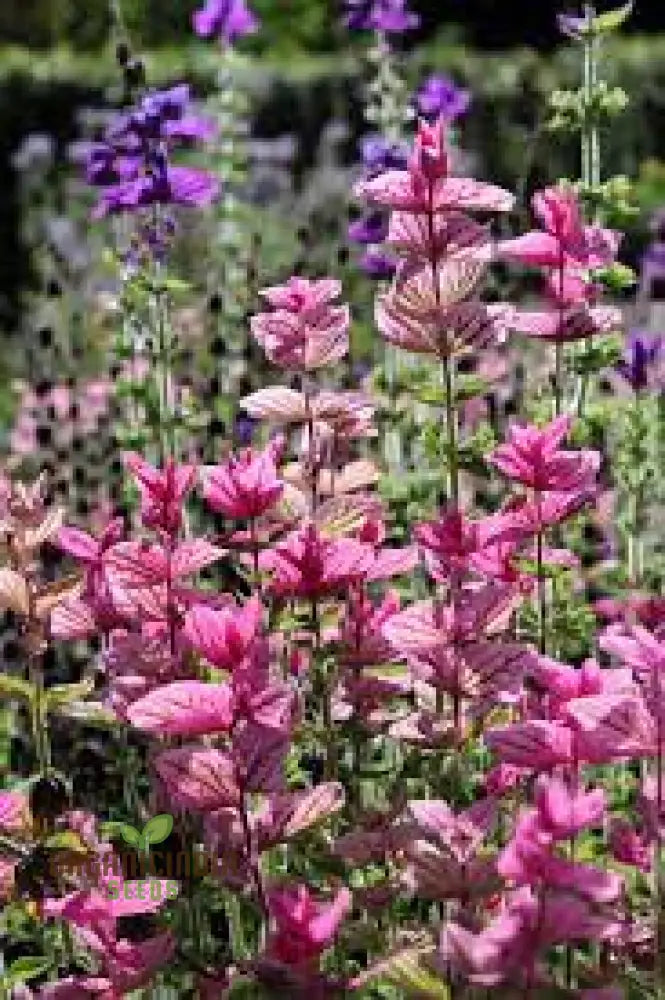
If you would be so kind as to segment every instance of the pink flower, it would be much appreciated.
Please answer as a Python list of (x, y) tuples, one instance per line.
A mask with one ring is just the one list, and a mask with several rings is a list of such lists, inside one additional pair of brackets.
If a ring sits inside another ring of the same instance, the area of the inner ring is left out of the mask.
[(521, 483), (538, 491), (560, 491), (579, 490), (590, 486), (595, 480), (600, 464), (600, 455), (594, 451), (562, 451), (559, 446), (572, 427), (572, 417), (561, 416), (542, 429), (529, 425), (512, 424), (509, 429), (507, 442), (499, 447), (490, 455), (489, 460), (499, 471), (512, 480)]
[(609, 845), (615, 859), (621, 863), (635, 867), (647, 874), (651, 871), (653, 860), (652, 850), (644, 834), (638, 832), (632, 824), (623, 818), (615, 817), (611, 822), (609, 838)]
[(480, 552), (502, 534), (502, 525), (500, 519), (493, 517), (475, 521), (468, 520), (459, 510), (442, 511), (438, 521), (427, 522), (415, 525), (414, 534), (424, 551), (428, 571), (437, 582), (442, 582), (450, 578), (453, 573), (462, 574), (469, 570), (473, 564), (472, 557)]
[(412, 156), (407, 170), (388, 170), (369, 180), (363, 180), (356, 185), (355, 193), (358, 198), (371, 204), (410, 213), (425, 214), (456, 211), (511, 211), (515, 198), (508, 192), (496, 186), (464, 177), (448, 177), (449, 163), (444, 141), (445, 123), (440, 122), (433, 125), (421, 121)]
[(261, 294), (273, 308), (272, 312), (262, 313), (252, 317), (251, 328), (253, 335), (265, 351), (269, 359), (281, 367), (291, 370), (312, 370), (340, 360), (348, 351), (348, 332), (350, 321), (350, 311), (348, 305), (335, 306), (330, 303), (341, 294), (341, 283), (332, 279), (311, 280), (293, 276), (285, 285), (266, 289)]
[(279, 596), (296, 596), (314, 598), (333, 594), (362, 579), (372, 567), (375, 560), (374, 549), (369, 545), (349, 538), (331, 539), (322, 536), (312, 524), (289, 535), (272, 550), (261, 554), (260, 566), (271, 573), (270, 589)]
[(449, 173), (449, 158), (446, 143), (447, 124), (442, 117), (432, 124), (424, 120), (419, 121), (409, 168), (415, 183), (417, 179), (422, 178), (426, 185), (447, 177)]
[(543, 830), (555, 840), (564, 840), (574, 836), (586, 828), (601, 824), (606, 809), (606, 798), (603, 789), (596, 789), (586, 792), (575, 784), (571, 787), (560, 778), (550, 777), (539, 780), (535, 793), (535, 802), (538, 813), (538, 820)]
[(445, 925), (440, 942), (440, 951), (443, 958), (474, 985), (491, 986), (507, 981), (522, 985), (536, 982), (536, 964), (541, 951), (555, 944), (573, 941), (601, 941), (610, 939), (620, 932), (621, 924), (613, 916), (595, 908), (571, 892), (552, 892), (542, 897), (527, 886), (511, 895), (503, 912), (478, 934), (452, 921)]
[(285, 965), (297, 966), (309, 963), (318, 957), (333, 941), (340, 925), (351, 907), (351, 895), (348, 889), (341, 889), (330, 903), (321, 903), (314, 900), (306, 886), (299, 884), (272, 890), (268, 896), (268, 907), (276, 928), (268, 941), (268, 951), (270, 955)]
[(29, 805), (27, 797), (23, 794), (18, 792), (0, 792), (0, 831), (16, 833), (26, 829), (29, 824)]
[(209, 506), (216, 512), (235, 519), (254, 519), (263, 515), (273, 506), (282, 494), (285, 484), (277, 477), (276, 458), (281, 448), (281, 441), (276, 441), (258, 454), (249, 448), (236, 457), (232, 456), (225, 465), (207, 467), (204, 472), (204, 497)]
[(178, 466), (169, 458), (163, 470), (153, 467), (137, 454), (129, 453), (124, 456), (125, 467), (135, 476), (141, 495), (141, 516), (144, 524), (148, 527), (164, 530), (167, 534), (174, 534), (182, 523), (182, 509), (185, 498), (192, 488), (196, 477), (196, 467), (191, 465)]
[(250, 657), (261, 635), (262, 606), (258, 598), (253, 598), (241, 607), (233, 603), (223, 608), (216, 609), (203, 604), (196, 604), (190, 608), (185, 619), (184, 634), (189, 643), (213, 665), (223, 670), (233, 673), (241, 668), (246, 658)]
[(591, 269), (609, 265), (614, 259), (618, 250), (619, 236), (615, 232), (595, 226), (584, 226), (577, 194), (573, 190), (565, 187), (550, 187), (536, 193), (532, 202), (534, 213), (543, 227), (543, 231), (533, 231), (513, 239), (500, 242), (497, 249), (501, 256), (531, 266), (555, 269), (569, 268), (573, 266)]

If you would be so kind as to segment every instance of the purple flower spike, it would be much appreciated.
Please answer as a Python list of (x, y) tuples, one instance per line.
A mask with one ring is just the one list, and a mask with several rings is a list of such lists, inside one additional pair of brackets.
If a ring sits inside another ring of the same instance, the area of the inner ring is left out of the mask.
[(352, 30), (374, 30), (383, 32), (387, 34), (404, 32), (418, 27), (420, 23), (420, 17), (408, 9), (407, 0), (344, 0), (345, 14), (344, 20), (346, 27)]
[(193, 24), (195, 32), (201, 37), (217, 37), (228, 45), (232, 45), (241, 38), (257, 31), (259, 27), (259, 22), (253, 13), (247, 6), (243, 0), (206, 0), (205, 6), (194, 13)]
[(466, 113), (470, 105), (471, 95), (469, 91), (459, 87), (447, 76), (439, 74), (431, 74), (416, 94), (416, 105), (419, 113), (423, 118), (435, 120), (442, 117), (447, 124), (452, 124)]
[(628, 382), (635, 393), (641, 392), (653, 386), (655, 370), (661, 358), (661, 352), (663, 344), (662, 337), (646, 331), (633, 329), (629, 333), (624, 349), (624, 355), (617, 365), (617, 369), (624, 379)]

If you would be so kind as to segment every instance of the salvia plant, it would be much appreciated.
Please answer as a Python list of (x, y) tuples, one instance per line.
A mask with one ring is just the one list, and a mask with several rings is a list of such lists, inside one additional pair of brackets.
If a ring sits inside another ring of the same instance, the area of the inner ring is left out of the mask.
[[(659, 415), (653, 398), (661, 345), (634, 332), (614, 355), (603, 339), (623, 332), (616, 192), (601, 181), (599, 127), (624, 99), (599, 85), (598, 45), (629, 13), (585, 11), (560, 22), (584, 55), (583, 91), (553, 97), (554, 125), (581, 135), (582, 184), (553, 180), (531, 200), (532, 229), (510, 236), (516, 197), (502, 186), (455, 173), (449, 128), (469, 105), (469, 95), (438, 75), (420, 87), (413, 136), (389, 132), (363, 145), (364, 169), (352, 192), (362, 213), (351, 229), (359, 242), (391, 253), (375, 290), (373, 323), (379, 344), (415, 360), (398, 394), (379, 379), (353, 380), (354, 307), (338, 277), (296, 274), (259, 288), (246, 331), (270, 374), (269, 383), (238, 400), (252, 440), (200, 463), (195, 446), (197, 425), (175, 371), (174, 300), (190, 291), (176, 273), (177, 226), (189, 213), (210, 212), (234, 180), (179, 159), (179, 147), (214, 140), (214, 126), (192, 110), (186, 85), (154, 91), (126, 44), (119, 47), (126, 99), (88, 150), (86, 176), (97, 197), (93, 214), (108, 226), (122, 318), (115, 350), (126, 373), (117, 390), (126, 503), (78, 524), (48, 479), (0, 478), (0, 604), (16, 634), (14, 664), (0, 674), (3, 722), (28, 749), (9, 769), (0, 801), (0, 989), (4, 996), (50, 1000), (118, 1000), (122, 997), (281, 998), (644, 1000), (665, 998), (664, 760), (665, 748), (665, 606), (645, 544)], [(405, 454), (382, 476), (384, 410), (411, 392), (409, 405), (427, 409), (408, 461), (429, 463), (430, 485), (420, 496), (399, 489)], [(194, 16), (195, 31), (229, 46), (259, 27), (245, 0), (210, 0)], [(390, 34), (416, 25), (405, 3), (348, 1), (347, 26)], [(487, 274), (495, 264), (537, 275), (537, 297), (512, 303), (488, 292)], [(509, 423), (499, 412), (506, 373), (516, 356), (528, 360), (529, 377)], [(622, 416), (618, 432), (601, 435), (600, 382), (614, 377)], [(54, 680), (52, 651), (85, 649), (80, 676)], [(71, 757), (72, 731), (86, 741), (83, 755)]]

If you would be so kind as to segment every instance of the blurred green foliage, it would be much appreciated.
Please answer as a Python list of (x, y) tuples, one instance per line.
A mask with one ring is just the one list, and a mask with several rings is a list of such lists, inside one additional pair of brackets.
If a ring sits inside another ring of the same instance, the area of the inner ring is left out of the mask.
[[(120, 18), (134, 45), (150, 47), (173, 44), (187, 37), (191, 30), (192, 11), (203, 4), (193, 0), (87, 0), (80, 2), (65, 0), (4, 0), (0, 6), (0, 40), (40, 48), (49, 48), (65, 44), (78, 51), (95, 50), (103, 46), (108, 37), (113, 20)], [(331, 46), (333, 39), (333, 4), (322, 0), (253, 0), (252, 6), (262, 21), (261, 36), (246, 43), (250, 50), (273, 48), (283, 50), (306, 49), (310, 51), (320, 51)]]

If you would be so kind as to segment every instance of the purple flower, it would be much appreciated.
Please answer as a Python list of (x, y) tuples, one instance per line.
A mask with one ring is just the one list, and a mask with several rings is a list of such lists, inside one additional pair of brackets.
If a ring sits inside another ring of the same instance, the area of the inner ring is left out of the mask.
[(94, 143), (89, 146), (85, 166), (86, 178), (89, 184), (105, 186), (134, 179), (140, 174), (143, 160), (139, 157), (117, 154), (112, 147), (103, 143)]
[(393, 255), (387, 253), (379, 248), (370, 247), (361, 258), (360, 267), (369, 278), (376, 280), (389, 280), (394, 276), (397, 266), (397, 261)]
[(234, 436), (236, 441), (243, 446), (249, 446), (252, 441), (257, 421), (251, 417), (243, 414), (236, 415), (234, 423)]
[[(116, 117), (107, 130), (104, 143), (91, 143), (87, 149), (86, 170), (88, 182), (103, 188), (93, 214), (97, 218), (159, 205), (206, 206), (217, 198), (220, 185), (214, 176), (200, 169), (172, 165), (169, 161), (169, 149), (175, 143), (209, 139), (214, 133), (214, 124), (208, 120), (188, 113), (190, 91), (188, 85), (178, 85), (165, 90), (149, 92), (140, 101), (136, 107)], [(153, 241), (147, 241), (151, 247), (168, 243), (169, 235), (162, 224)]]
[(94, 218), (100, 218), (157, 205), (178, 205), (188, 207), (205, 207), (213, 203), (219, 195), (220, 186), (217, 178), (205, 171), (196, 168), (164, 164), (163, 169), (156, 169), (132, 180), (111, 185), (103, 189), (99, 200), (94, 210)]
[(141, 152), (145, 147), (146, 142), (157, 141), (167, 138), (201, 139), (206, 140), (215, 134), (215, 127), (213, 121), (188, 114), (190, 99), (190, 87), (184, 84), (175, 86), (166, 90), (150, 92), (143, 97), (137, 106), (126, 113), (117, 116), (107, 131), (106, 140), (117, 149), (121, 148), (130, 152)]
[(587, 25), (587, 18), (569, 14), (563, 14), (561, 13), (557, 15), (557, 24), (561, 33), (571, 38), (579, 38), (582, 34)]
[(193, 115), (186, 115), (177, 120), (165, 122), (163, 131), (166, 138), (177, 140), (183, 143), (209, 142), (215, 138), (218, 130), (215, 122), (211, 119)]
[(239, 39), (258, 30), (259, 23), (252, 11), (248, 8), (243, 0), (206, 0), (205, 6), (193, 14), (193, 24), (196, 34), (202, 37), (217, 37), (224, 41), (227, 45), (231, 45)]
[(380, 212), (373, 212), (359, 218), (350, 224), (347, 232), (349, 240), (356, 243), (371, 245), (372, 244), (379, 244), (385, 241), (388, 231), (387, 221), (384, 213)]
[(416, 106), (421, 116), (427, 119), (437, 119), (442, 117), (446, 123), (451, 124), (467, 112), (471, 99), (471, 95), (469, 91), (457, 86), (451, 78), (440, 74), (431, 74), (416, 94)]
[(617, 369), (622, 376), (631, 386), (634, 392), (638, 393), (652, 386), (653, 382), (654, 370), (661, 358), (662, 340), (661, 336), (637, 329), (633, 329), (629, 333), (624, 349), (624, 355), (617, 365)]
[(345, 14), (345, 26), (352, 30), (374, 30), (386, 33), (400, 33), (418, 27), (420, 23), (420, 17), (408, 9), (408, 0), (344, 0)]
[(406, 170), (408, 162), (408, 151), (404, 145), (390, 141), (376, 133), (363, 138), (361, 142), (361, 155), (364, 170), (368, 178), (390, 170)]

